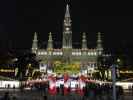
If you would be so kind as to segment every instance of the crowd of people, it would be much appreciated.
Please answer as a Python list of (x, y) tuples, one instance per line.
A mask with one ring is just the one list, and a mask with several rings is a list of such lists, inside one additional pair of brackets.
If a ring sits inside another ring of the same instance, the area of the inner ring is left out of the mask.
[[(48, 84), (40, 84), (38, 83), (33, 85), (36, 87), (38, 87), (39, 90), (43, 90), (45, 94), (55, 95), (56, 97), (56, 95), (69, 96), (74, 94), (80, 97), (78, 98), (84, 99), (88, 99), (89, 97), (89, 100), (93, 99), (94, 100), (95, 97), (95, 100), (105, 100), (105, 98), (111, 100), (112, 98), (113, 89), (112, 84), (106, 83), (101, 84), (99, 83), (88, 81), (82, 81), (82, 79), (79, 87), (79, 84), (74, 84), (76, 85), (74, 89), (70, 86), (69, 81), (68, 83), (69, 78), (64, 78), (64, 83), (59, 85), (56, 85), (57, 80), (55, 78), (51, 77), (51, 80), (49, 80)], [(123, 94), (123, 90), (121, 86), (116, 86), (116, 90), (117, 98), (123, 97), (122, 96)], [(73, 81), (75, 80), (70, 80)], [(78, 83), (78, 80), (77, 81)]]
[[(83, 89), (83, 94), (79, 94), (78, 91), (74, 90), (76, 91), (71, 91), (71, 88), (68, 88), (68, 93), (66, 94), (64, 90), (64, 86), (62, 84), (60, 87), (56, 87), (56, 94), (51, 94), (49, 95), (54, 95), (54, 96), (58, 95), (62, 95), (62, 96), (66, 97), (71, 95), (72, 97), (73, 94), (77, 96), (76, 99), (78, 96), (78, 100), (84, 100), (82, 99), (87, 100), (87, 99), (92, 100), (92, 99), (95, 100), (105, 100), (105, 95), (107, 100), (107, 98), (110, 100), (111, 100), (112, 94), (112, 86), (105, 84), (101, 85), (92, 83), (87, 83), (85, 87)], [(4, 93), (6, 94), (0, 99), (3, 100), (15, 100), (17, 99), (14, 95), (12, 98), (10, 97), (8, 92)], [(47, 96), (48, 94), (46, 93), (49, 93), (48, 88), (50, 87), (45, 87), (42, 89), (40, 90), (43, 90), (45, 95), (44, 96), (44, 100), (47, 100), (48, 97)], [(117, 93), (118, 99), (123, 93), (123, 91), (121, 87), (118, 87)]]
[[(73, 93), (77, 95), (81, 98), (87, 100), (87, 99), (92, 100), (105, 100), (109, 99), (107, 100), (112, 100), (112, 91), (113, 93), (112, 85), (108, 84), (101, 84), (103, 85), (92, 83), (86, 83), (86, 85), (87, 86), (83, 87), (83, 92), (79, 92), (78, 89), (74, 91), (71, 91), (71, 90), (70, 86), (68, 89), (68, 93), (66, 94), (64, 90), (64, 86), (62, 85), (59, 87), (57, 87), (57, 91), (55, 95), (60, 94), (64, 96), (68, 96), (73, 94)], [(123, 95), (123, 91), (122, 87), (118, 86), (116, 88), (117, 99), (121, 97)]]
[[(56, 89), (54, 90), (56, 90), (55, 94), (50, 94), (49, 87), (51, 86), (47, 85), (46, 85), (43, 87), (38, 88), (37, 92), (38, 91), (41, 91), (45, 93), (42, 96), (43, 99), (40, 100), (51, 100), (53, 99), (48, 99), (49, 97), (47, 96), (55, 96), (55, 97), (60, 95), (60, 96), (64, 97), (65, 100), (66, 98), (67, 97), (74, 96), (72, 97), (76, 99), (70, 99), (73, 100), (108, 100), (106, 99), (111, 100), (113, 99), (112, 93), (113, 93), (112, 89), (113, 90), (112, 84), (103, 83), (105, 84), (94, 83), (90, 82), (91, 83), (86, 82), (88, 83), (84, 83), (86, 84), (84, 88), (83, 86), (83, 91), (81, 95), (78, 90), (79, 89), (75, 89), (75, 91), (74, 91), (69, 87), (67, 91), (69, 92), (65, 93), (66, 91), (65, 92), (64, 88), (65, 90), (64, 85), (60, 85), (60, 87), (56, 87)], [(120, 98), (124, 98), (123, 95), (123, 91), (122, 87), (118, 86), (116, 86), (116, 92), (117, 100), (123, 100)], [(5, 94), (0, 100), (19, 100), (14, 96), (10, 97), (8, 92), (5, 93)], [(59, 99), (54, 99), (57, 100)], [(31, 91), (33, 91), (32, 89)]]
[(0, 100), (17, 100), (17, 97), (16, 96), (12, 96), (8, 93), (10, 92), (5, 92), (2, 98), (0, 98)]

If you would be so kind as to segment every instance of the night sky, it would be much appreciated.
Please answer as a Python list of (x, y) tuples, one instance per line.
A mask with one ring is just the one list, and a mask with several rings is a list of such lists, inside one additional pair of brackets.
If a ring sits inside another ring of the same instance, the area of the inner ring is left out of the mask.
[[(0, 3), (0, 45), (1, 49), (11, 48), (14, 49), (31, 49), (33, 34), (35, 31), (39, 33), (38, 35), (39, 41), (39, 47), (46, 47), (46, 45), (48, 37), (48, 33), (51, 32), (53, 33), (54, 42), (54, 46), (57, 47), (61, 47), (62, 31), (63, 21), (65, 10), (66, 0), (35, 0), (37, 1), (31, 0), (17, 0), (19, 1), (13, 0), (1, 0)], [(71, 1), (70, 6), (70, 10), (72, 21), (73, 41), (73, 45), (77, 48), (81, 46), (81, 35), (82, 31), (87, 33), (88, 47), (93, 49), (96, 45), (96, 38), (97, 40), (96, 33), (100, 31), (104, 34), (102, 35), (104, 48), (109, 52), (120, 52), (125, 53), (131, 56), (132, 56), (133, 44), (132, 38), (133, 28), (133, 16), (131, 16), (131, 6), (128, 6), (124, 3), (118, 2), (112, 3), (114, 2), (104, 2), (105, 4), (101, 2), (86, 2), (90, 0), (69, 0)]]

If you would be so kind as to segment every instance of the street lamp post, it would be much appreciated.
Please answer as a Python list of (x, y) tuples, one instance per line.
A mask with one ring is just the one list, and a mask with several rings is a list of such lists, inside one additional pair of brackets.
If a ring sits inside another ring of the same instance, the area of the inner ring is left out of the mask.
[(115, 64), (111, 66), (112, 70), (112, 78), (113, 90), (113, 100), (116, 100), (116, 85), (115, 87), (116, 79), (116, 65)]

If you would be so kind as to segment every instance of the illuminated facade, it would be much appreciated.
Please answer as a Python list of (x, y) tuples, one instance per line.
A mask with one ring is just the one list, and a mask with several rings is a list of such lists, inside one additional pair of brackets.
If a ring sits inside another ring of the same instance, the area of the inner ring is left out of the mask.
[(92, 67), (96, 67), (97, 63), (97, 57), (102, 54), (103, 50), (101, 37), (101, 33), (99, 31), (98, 34), (97, 44), (96, 48), (90, 49), (87, 48), (87, 44), (86, 33), (83, 33), (82, 38), (82, 47), (79, 49), (73, 48), (72, 45), (72, 30), (71, 23), (72, 21), (70, 15), (69, 9), (69, 5), (67, 5), (66, 8), (66, 10), (64, 18), (63, 31), (62, 48), (60, 49), (54, 49), (53, 45), (52, 34), (50, 31), (49, 36), (47, 47), (48, 48), (44, 49), (38, 48), (38, 44), (37, 33), (34, 34), (34, 37), (32, 47), (32, 52), (36, 54), (37, 55), (37, 59), (41, 59), (42, 63), (46, 63), (50, 65), (55, 61), (61, 61), (65, 63), (69, 63), (78, 62), (82, 65), (80, 66), (88, 66), (92, 68)]

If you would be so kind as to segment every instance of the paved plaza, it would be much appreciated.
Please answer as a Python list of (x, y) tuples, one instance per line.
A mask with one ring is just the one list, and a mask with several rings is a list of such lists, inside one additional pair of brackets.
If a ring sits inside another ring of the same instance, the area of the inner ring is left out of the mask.
[[(114, 100), (112, 99), (112, 95), (109, 95), (105, 94), (107, 95), (101, 94), (103, 95), (97, 95), (91, 93), (91, 91), (89, 96), (81, 96), (77, 94), (73, 93), (69, 93), (69, 95), (65, 96), (61, 94), (63, 93), (59, 93), (56, 95), (50, 95), (47, 93), (42, 92), (44, 91), (38, 90), (25, 90), (21, 92), (22, 91), (15, 89), (17, 90), (10, 89), (6, 90), (4, 89), (0, 89), (0, 98), (1, 98), (0, 100), (4, 100), (2, 98), (7, 91), (9, 92), (10, 100), (108, 100), (106, 99), (110, 100)], [(132, 100), (133, 96), (132, 93), (128, 92), (130, 93), (125, 93), (125, 94), (120, 96), (119, 99), (116, 100)]]

